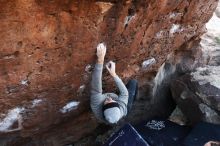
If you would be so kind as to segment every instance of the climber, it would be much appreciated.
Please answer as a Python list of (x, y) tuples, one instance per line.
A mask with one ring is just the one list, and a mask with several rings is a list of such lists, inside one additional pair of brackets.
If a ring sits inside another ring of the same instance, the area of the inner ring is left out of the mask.
[(91, 88), (91, 93), (90, 102), (91, 108), (96, 118), (103, 122), (107, 124), (114, 124), (118, 122), (121, 118), (127, 115), (127, 112), (129, 112), (132, 106), (133, 101), (135, 97), (137, 94), (137, 81), (135, 80), (130, 80), (126, 87), (115, 71), (115, 63), (111, 61), (107, 63), (106, 67), (108, 71), (113, 78), (119, 90), (119, 95), (117, 95), (113, 93), (107, 93), (103, 94), (102, 91), (102, 74), (104, 59), (106, 52), (106, 47), (103, 43), (99, 43), (97, 47), (97, 52), (96, 54), (98, 58), (92, 75)]

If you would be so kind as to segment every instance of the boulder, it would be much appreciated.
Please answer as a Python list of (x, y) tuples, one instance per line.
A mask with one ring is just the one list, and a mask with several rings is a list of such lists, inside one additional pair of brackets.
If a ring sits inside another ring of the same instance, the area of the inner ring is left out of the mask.
[(183, 113), (184, 113), (191, 123), (191, 124), (195, 124), (200, 121), (205, 121), (207, 122), (220, 124), (220, 75), (219, 77), (220, 71), (220, 66), (210, 66), (206, 65), (208, 66), (198, 68), (193, 72), (189, 74), (184, 75), (181, 77), (173, 81), (171, 85), (171, 89), (172, 95), (177, 104)]
[[(116, 61), (118, 74), (125, 82), (130, 78), (137, 74), (141, 76), (143, 74), (152, 78), (170, 53), (177, 52), (186, 48), (186, 44), (198, 41), (200, 36), (204, 33), (204, 25), (210, 18), (217, 5), (217, 0), (196, 0), (192, 1), (184, 0), (179, 1), (173, 0), (168, 1), (160, 0), (120, 0), (122, 1), (110, 0), (101, 1), (51, 0), (1, 0), (0, 11), (0, 113), (0, 129), (1, 143), (5, 145), (38, 145), (59, 146), (71, 143), (76, 141), (87, 135), (92, 134), (99, 124), (91, 112), (89, 105), (89, 84), (92, 70), (96, 60), (96, 47), (99, 42), (105, 42), (108, 48), (107, 52), (106, 61), (112, 60)], [(105, 83), (103, 86), (105, 92), (115, 91), (112, 78), (104, 71), (103, 80)], [(146, 82), (147, 78), (143, 78), (140, 82)]]
[(154, 80), (153, 93), (152, 97), (153, 95), (152, 103), (153, 105), (158, 107), (158, 112), (160, 113), (160, 117), (168, 118), (173, 111), (176, 106), (176, 103), (174, 102), (170, 88), (172, 81), (183, 75), (192, 71), (197, 67), (203, 64), (204, 64), (204, 60), (202, 56), (202, 49), (200, 45), (199, 46), (199, 41), (193, 41), (183, 45), (184, 50), (174, 52), (168, 55), (167, 59), (159, 69), (156, 76)]

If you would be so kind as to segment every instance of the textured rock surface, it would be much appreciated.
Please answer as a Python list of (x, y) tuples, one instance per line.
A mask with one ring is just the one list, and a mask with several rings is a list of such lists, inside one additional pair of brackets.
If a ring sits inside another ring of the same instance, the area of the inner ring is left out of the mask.
[[(77, 140), (94, 130), (97, 125), (97, 122), (89, 111), (89, 81), (92, 68), (95, 62), (95, 55), (96, 45), (101, 41), (106, 42), (108, 47), (106, 61), (113, 59), (117, 64), (117, 73), (125, 80), (134, 75), (138, 72), (139, 78), (147, 80), (153, 75), (171, 52), (179, 50), (184, 50), (189, 42), (194, 42), (204, 31), (204, 25), (211, 16), (216, 6), (217, 0), (196, 0), (192, 1), (184, 0), (178, 1), (174, 0), (168, 1), (160, 0), (120, 1), (108, 0), (100, 2), (101, 1), (41, 0), (1, 0), (0, 11), (0, 96), (0, 133), (2, 145), (23, 145), (27, 144), (38, 145), (63, 145)], [(109, 76), (105, 76), (104, 81), (109, 82), (103, 85), (105, 90), (112, 90), (112, 84), (113, 82)], [(142, 65), (142, 62), (154, 58), (156, 59), (150, 65)]]
[(199, 68), (194, 72), (190, 74), (185, 75), (174, 81), (171, 86), (172, 93), (173, 97), (177, 103), (180, 108), (190, 121), (193, 125), (194, 124), (202, 120), (207, 122), (216, 123), (220, 124), (220, 114), (219, 116), (220, 108), (220, 76), (219, 78), (220, 71), (220, 67), (212, 66), (206, 66), (208, 67)]
[(184, 112), (188, 118), (193, 124), (201, 120), (213, 123), (220, 123), (219, 107), (220, 101), (219, 102), (220, 96), (219, 98), (220, 92), (219, 88), (220, 82), (219, 76), (220, 48), (220, 44), (218, 40), (220, 35), (220, 30), (218, 26), (220, 25), (220, 17), (217, 15), (220, 9), (220, 1), (215, 12), (212, 17), (206, 25), (207, 31), (201, 38), (202, 39), (200, 43), (202, 47), (201, 47), (204, 60), (205, 66), (198, 68), (189, 75), (189, 74), (176, 80), (175, 81), (172, 86), (172, 92), (178, 104)]
[[(219, 123), (219, 111), (218, 107), (219, 101), (219, 94), (220, 94), (219, 90), (215, 90), (215, 88), (218, 88), (220, 83), (219, 78), (219, 69), (220, 53), (219, 48), (220, 50), (220, 44), (218, 40), (220, 36), (220, 30), (218, 26), (220, 25), (220, 18), (218, 18), (218, 13), (220, 9), (220, 2), (215, 12), (212, 17), (206, 25), (207, 31), (201, 38), (202, 39), (200, 43), (201, 47), (203, 64), (207, 64), (208, 65), (195, 69), (198, 71), (194, 71), (189, 75), (185, 75), (185, 77), (182, 77), (174, 82), (172, 88), (172, 92), (177, 103), (188, 117), (189, 121), (193, 124), (201, 120), (213, 123)], [(186, 95), (186, 100), (182, 100), (181, 97), (185, 97)], [(181, 119), (181, 114), (180, 113), (180, 117), (176, 120)], [(178, 116), (174, 115), (174, 120)], [(183, 78), (187, 79), (182, 82)], [(181, 91), (183, 93), (177, 93)], [(185, 122), (185, 120), (181, 120)]]
[(169, 56), (165, 62), (159, 69), (154, 81), (155, 84), (153, 88), (153, 97), (152, 104), (156, 105), (161, 108), (158, 108), (158, 112), (160, 113), (160, 116), (164, 116), (166, 118), (169, 116), (174, 109), (176, 105), (176, 104), (173, 99), (172, 96), (170, 88), (172, 81), (183, 75), (192, 71), (197, 67), (203, 64), (204, 60), (202, 56), (202, 50), (199, 44), (199, 41), (193, 40), (195, 41), (192, 41), (188, 42), (188, 44), (184, 46), (184, 50), (179, 50), (178, 52), (174, 52), (168, 55)]

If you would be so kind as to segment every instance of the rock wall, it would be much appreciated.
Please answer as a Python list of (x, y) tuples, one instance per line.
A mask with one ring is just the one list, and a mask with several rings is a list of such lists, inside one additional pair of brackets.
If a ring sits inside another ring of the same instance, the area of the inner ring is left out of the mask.
[(220, 1), (216, 10), (212, 17), (206, 25), (207, 31), (201, 38), (201, 45), (202, 55), (200, 55), (204, 60), (203, 65), (184, 75), (179, 78), (176, 78), (171, 85), (172, 96), (181, 110), (185, 115), (187, 117), (190, 124), (197, 124), (200, 120), (205, 121), (211, 123), (219, 124), (220, 122), (219, 96), (220, 90), (219, 91), (220, 85), (220, 81), (219, 77), (220, 71), (219, 64), (220, 66), (220, 41), (219, 43), (220, 30), (218, 26), (220, 25), (220, 16), (218, 15), (220, 10)]
[[(108, 48), (107, 52), (106, 61), (113, 60), (117, 62), (117, 72), (125, 82), (131, 77), (137, 75), (137, 78), (141, 79), (140, 86), (150, 76), (154, 75), (170, 53), (185, 49), (188, 42), (193, 42), (201, 36), (204, 32), (204, 25), (210, 18), (216, 6), (217, 0), (196, 0), (192, 1), (184, 0), (153, 0), (149, 1), (145, 0), (126, 0), (121, 1), (109, 0), (102, 1), (50, 0), (1, 0), (0, 11), (0, 94), (0, 133), (2, 145), (46, 145), (59, 146), (73, 142), (92, 132), (98, 124), (89, 109), (89, 83), (92, 69), (95, 63), (95, 57), (96, 45), (100, 42), (105, 42)], [(113, 80), (104, 71), (104, 91), (113, 91)]]

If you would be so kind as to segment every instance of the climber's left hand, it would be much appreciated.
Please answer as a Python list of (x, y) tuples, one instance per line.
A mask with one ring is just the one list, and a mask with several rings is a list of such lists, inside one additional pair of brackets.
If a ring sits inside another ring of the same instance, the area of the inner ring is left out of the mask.
[(97, 47), (97, 53), (96, 54), (98, 58), (98, 63), (103, 64), (105, 55), (106, 55), (106, 45), (103, 43), (99, 43)]

